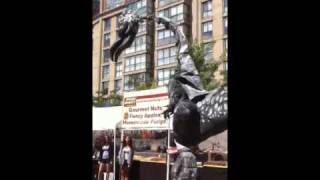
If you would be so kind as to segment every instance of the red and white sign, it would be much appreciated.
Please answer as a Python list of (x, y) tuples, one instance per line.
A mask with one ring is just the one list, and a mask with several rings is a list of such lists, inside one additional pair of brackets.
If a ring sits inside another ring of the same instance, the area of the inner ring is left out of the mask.
[(169, 105), (168, 91), (166, 87), (161, 88), (132, 92), (124, 93), (123, 115), (122, 128), (127, 129), (169, 129), (169, 120), (165, 119), (163, 114), (162, 114), (164, 110), (166, 110), (168, 103)]

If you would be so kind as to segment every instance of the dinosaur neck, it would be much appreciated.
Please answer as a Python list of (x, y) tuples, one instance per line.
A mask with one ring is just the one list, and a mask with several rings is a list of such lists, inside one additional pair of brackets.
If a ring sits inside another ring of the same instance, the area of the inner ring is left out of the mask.
[(178, 51), (178, 69), (180, 72), (184, 72), (191, 73), (195, 75), (197, 75), (199, 74), (194, 63), (192, 58), (190, 55), (189, 43), (185, 35), (182, 31), (182, 30), (176, 27), (174, 32), (175, 32), (177, 37)]

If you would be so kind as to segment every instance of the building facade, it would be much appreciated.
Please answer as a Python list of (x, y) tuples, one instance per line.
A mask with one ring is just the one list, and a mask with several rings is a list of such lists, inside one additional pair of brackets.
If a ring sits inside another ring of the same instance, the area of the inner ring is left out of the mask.
[[(219, 59), (225, 54), (227, 57), (228, 39), (228, 23), (227, 0), (133, 0), (94, 0), (96, 12), (94, 12), (92, 21), (93, 27), (92, 33), (93, 41), (93, 55), (92, 59), (93, 63), (93, 93), (100, 91), (107, 95), (113, 92), (121, 94), (125, 91), (134, 91), (137, 83), (155, 81), (159, 87), (167, 84), (177, 64), (176, 59), (176, 54), (175, 39), (172, 32), (166, 30), (163, 26), (150, 22), (140, 25), (138, 34), (132, 45), (122, 53), (117, 63), (110, 62), (110, 46), (117, 40), (118, 18), (124, 8), (135, 10), (139, 9), (138, 14), (155, 14), (159, 16), (165, 16), (176, 22), (186, 35), (191, 42), (196, 40), (204, 43), (206, 51), (206, 60)], [(219, 70), (227, 70), (227, 62), (219, 66)], [(222, 79), (221, 73), (216, 73), (216, 79)]]

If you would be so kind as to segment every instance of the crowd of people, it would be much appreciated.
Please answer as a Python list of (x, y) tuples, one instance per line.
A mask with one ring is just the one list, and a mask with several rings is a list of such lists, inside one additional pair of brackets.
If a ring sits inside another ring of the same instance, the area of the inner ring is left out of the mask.
[[(126, 134), (120, 144), (118, 142), (114, 150), (113, 134), (107, 132), (103, 133), (99, 133), (94, 140), (93, 161), (93, 180), (106, 180), (113, 179), (114, 176), (121, 180), (131, 180), (134, 173), (130, 173), (132, 172), (133, 159), (135, 151), (139, 155), (139, 148), (137, 148), (137, 143), (139, 139), (135, 139), (136, 145), (133, 145), (132, 134)], [(190, 155), (192, 150), (193, 154), (199, 150), (197, 148), (193, 149), (187, 149), (181, 145), (177, 147), (174, 139), (172, 134), (170, 142), (170, 147), (168, 151), (171, 156), (171, 161), (176, 162), (174, 161), (180, 162), (178, 168), (172, 168), (171, 175), (173, 179), (177, 179), (177, 177), (186, 176), (194, 176), (195, 173), (187, 174), (183, 172), (193, 172), (197, 168), (195, 163), (193, 168), (185, 167), (189, 160), (190, 159), (194, 160), (191, 162), (196, 162), (195, 157)], [(165, 153), (168, 147), (160, 147), (160, 152)], [(117, 174), (114, 173), (114, 162), (116, 162), (115, 166), (117, 170), (116, 171)], [(184, 162), (185, 159), (188, 159), (188, 161)], [(185, 158), (180, 158), (183, 156)], [(194, 179), (194, 177), (189, 178)], [(116, 154), (113, 153), (116, 152)]]
[[(93, 158), (94, 162), (93, 167), (93, 180), (104, 180), (104, 174), (108, 180), (110, 176), (116, 174), (110, 174), (113, 172), (114, 148), (112, 140), (109, 135), (104, 134), (99, 136), (95, 139), (94, 145)], [(132, 145), (132, 138), (129, 136), (125, 136), (124, 140), (123, 140), (119, 150), (115, 157), (117, 157), (117, 161), (120, 167), (120, 180), (130, 180), (130, 171), (132, 166), (134, 153), (134, 149)]]

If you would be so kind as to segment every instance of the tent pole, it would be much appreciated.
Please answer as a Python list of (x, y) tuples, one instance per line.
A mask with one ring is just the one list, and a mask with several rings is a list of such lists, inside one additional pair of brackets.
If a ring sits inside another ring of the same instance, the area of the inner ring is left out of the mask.
[[(170, 166), (170, 156), (168, 152), (167, 153), (167, 166), (166, 170), (167, 168), (166, 173), (167, 173), (166, 176), (166, 180), (169, 180), (169, 176)], [(170, 146), (170, 127), (168, 130), (168, 144), (167, 142), (168, 146), (167, 144), (167, 150)]]
[(114, 133), (114, 147), (113, 162), (113, 176), (114, 178), (113, 179), (115, 180), (116, 170), (115, 166), (116, 162), (116, 128), (115, 126)]

